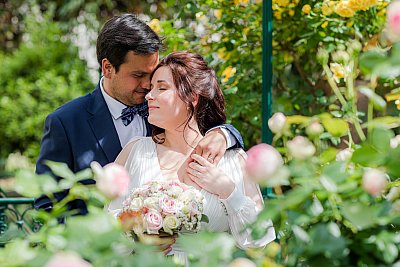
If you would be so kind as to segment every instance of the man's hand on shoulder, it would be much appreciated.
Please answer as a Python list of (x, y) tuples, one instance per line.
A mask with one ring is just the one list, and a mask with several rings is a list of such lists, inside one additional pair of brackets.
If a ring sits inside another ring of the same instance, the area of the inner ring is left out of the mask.
[(227, 148), (227, 141), (225, 135), (220, 128), (215, 128), (207, 133), (198, 144), (194, 150), (192, 154), (196, 154), (204, 158), (211, 163), (217, 165), (223, 156)]

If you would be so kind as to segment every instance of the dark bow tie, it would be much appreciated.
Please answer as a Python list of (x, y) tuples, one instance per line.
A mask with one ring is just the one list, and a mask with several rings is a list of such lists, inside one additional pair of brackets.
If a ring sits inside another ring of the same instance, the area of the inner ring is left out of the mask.
[(137, 114), (144, 118), (144, 117), (148, 117), (148, 108), (147, 101), (145, 101), (145, 102), (139, 105), (131, 107), (127, 107), (123, 109), (121, 113), (121, 117), (122, 121), (125, 126), (129, 125), (132, 121), (135, 115)]

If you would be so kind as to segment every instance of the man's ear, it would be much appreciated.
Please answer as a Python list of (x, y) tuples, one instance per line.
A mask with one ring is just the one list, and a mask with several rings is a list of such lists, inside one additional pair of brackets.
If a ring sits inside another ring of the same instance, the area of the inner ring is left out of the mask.
[(110, 78), (112, 73), (114, 69), (113, 65), (110, 62), (107, 58), (103, 58), (105, 59), (102, 59), (102, 64), (101, 69), (102, 67), (102, 73), (104, 77), (109, 78)]

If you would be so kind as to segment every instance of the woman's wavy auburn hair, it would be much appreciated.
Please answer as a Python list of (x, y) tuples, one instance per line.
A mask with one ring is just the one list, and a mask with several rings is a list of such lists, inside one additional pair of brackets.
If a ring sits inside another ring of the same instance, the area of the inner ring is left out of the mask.
[[(210, 68), (205, 60), (198, 54), (185, 51), (181, 51), (171, 53), (162, 59), (153, 72), (150, 78), (152, 78), (157, 69), (164, 67), (170, 68), (173, 78), (174, 84), (177, 89), (178, 94), (181, 100), (187, 105), (189, 114), (184, 126), (187, 127), (189, 122), (193, 117), (197, 123), (201, 134), (205, 135), (206, 131), (215, 126), (221, 125), (226, 121), (225, 106), (225, 102), (224, 97), (218, 83), (214, 70)], [(152, 133), (153, 140), (157, 143), (163, 143), (165, 139), (157, 138), (158, 135), (166, 130), (155, 126)], [(196, 106), (193, 104), (198, 96), (198, 101)]]

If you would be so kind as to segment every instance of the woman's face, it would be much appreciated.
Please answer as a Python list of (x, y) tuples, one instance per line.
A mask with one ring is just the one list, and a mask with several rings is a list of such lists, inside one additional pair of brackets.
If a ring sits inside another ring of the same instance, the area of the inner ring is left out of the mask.
[(183, 126), (187, 119), (188, 115), (188, 110), (186, 105), (180, 98), (174, 83), (171, 71), (169, 67), (164, 66), (159, 68), (154, 74), (151, 81), (151, 90), (145, 97), (148, 102), (149, 113), (148, 122), (166, 130), (176, 130), (178, 127)]

